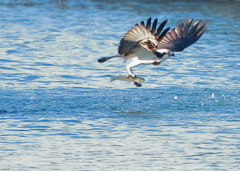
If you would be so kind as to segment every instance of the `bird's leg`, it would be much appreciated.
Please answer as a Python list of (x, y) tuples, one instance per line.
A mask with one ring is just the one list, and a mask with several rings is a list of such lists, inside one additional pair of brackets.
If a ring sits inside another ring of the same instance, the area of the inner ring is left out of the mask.
[(155, 61), (151, 64), (154, 65), (158, 65), (162, 62), (158, 60), (153, 60)]
[(133, 73), (132, 69), (134, 66), (138, 66), (138, 65), (142, 64), (140, 60), (136, 59), (135, 59), (131, 61), (126, 67), (128, 74), (126, 77), (129, 78), (129, 77), (133, 77), (133, 79), (136, 75)]
[(141, 64), (155, 64), (156, 60), (157, 62), (159, 61), (155, 59), (151, 60), (140, 60), (136, 58), (134, 59), (128, 64), (126, 68), (128, 73), (127, 77), (126, 75), (127, 78), (132, 77), (134, 78), (135, 77), (137, 76), (133, 73), (132, 68)]

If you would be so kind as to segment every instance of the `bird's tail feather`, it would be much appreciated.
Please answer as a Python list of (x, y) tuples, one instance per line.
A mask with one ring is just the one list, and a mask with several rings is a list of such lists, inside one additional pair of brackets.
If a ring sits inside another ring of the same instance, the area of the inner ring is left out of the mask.
[(113, 56), (107, 57), (105, 57), (99, 58), (97, 62), (100, 63), (102, 63), (110, 59), (118, 57), (122, 57), (118, 54)]

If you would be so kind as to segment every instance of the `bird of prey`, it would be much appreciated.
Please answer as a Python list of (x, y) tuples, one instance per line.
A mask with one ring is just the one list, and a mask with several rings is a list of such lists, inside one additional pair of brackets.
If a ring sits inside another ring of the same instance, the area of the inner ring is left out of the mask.
[(206, 22), (201, 22), (201, 20), (198, 20), (193, 23), (193, 19), (188, 19), (185, 24), (182, 23), (177, 27), (170, 30), (170, 27), (164, 29), (165, 26), (168, 20), (163, 21), (157, 28), (158, 19), (155, 19), (152, 24), (151, 17), (150, 17), (145, 24), (142, 20), (140, 24), (135, 24), (135, 26), (126, 33), (122, 38), (120, 42), (118, 50), (118, 54), (110, 57), (103, 57), (97, 60), (100, 64), (110, 59), (120, 57), (126, 59), (124, 60), (133, 59), (126, 67), (128, 73), (127, 77), (133, 77), (137, 76), (132, 72), (132, 67), (137, 66), (141, 64), (148, 64), (159, 65), (163, 61), (174, 55), (174, 52), (181, 52), (186, 48), (190, 46), (200, 39), (206, 29)]

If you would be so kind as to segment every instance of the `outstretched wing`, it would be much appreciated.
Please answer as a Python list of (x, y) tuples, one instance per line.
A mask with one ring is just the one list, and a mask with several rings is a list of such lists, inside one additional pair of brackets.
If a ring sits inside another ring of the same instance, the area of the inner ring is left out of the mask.
[(180, 52), (184, 50), (186, 48), (190, 46), (200, 39), (200, 38), (203, 34), (205, 32), (206, 28), (205, 26), (207, 22), (204, 22), (200, 24), (201, 20), (197, 20), (193, 25), (192, 23), (193, 19), (189, 19), (185, 24), (185, 26), (182, 22), (178, 27), (173, 29), (165, 35), (159, 43), (158, 45), (158, 49), (168, 49), (174, 52)]
[(146, 25), (143, 20), (140, 24), (136, 24), (133, 28), (126, 33), (121, 40), (120, 43), (118, 51), (119, 54), (125, 56), (125, 57), (129, 56), (133, 54), (139, 50), (139, 48), (143, 47), (150, 51), (157, 48), (158, 44), (158, 43), (164, 36), (167, 33), (170, 28), (165, 29), (162, 33), (162, 31), (167, 22), (167, 20), (163, 21), (157, 29), (157, 24), (158, 20), (156, 18), (152, 24), (151, 22), (151, 18), (148, 18)]

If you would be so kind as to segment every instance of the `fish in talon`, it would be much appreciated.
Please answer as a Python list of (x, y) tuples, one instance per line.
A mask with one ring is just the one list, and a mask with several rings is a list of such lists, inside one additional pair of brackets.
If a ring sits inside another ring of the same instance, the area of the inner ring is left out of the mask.
[(136, 77), (129, 76), (131, 77), (128, 76), (120, 75), (117, 77), (111, 77), (110, 80), (111, 78), (110, 82), (112, 82), (116, 80), (126, 81), (129, 82), (134, 82), (132, 83), (136, 82), (139, 83), (140, 82), (144, 82), (145, 80), (145, 79), (140, 77), (134, 76)]

